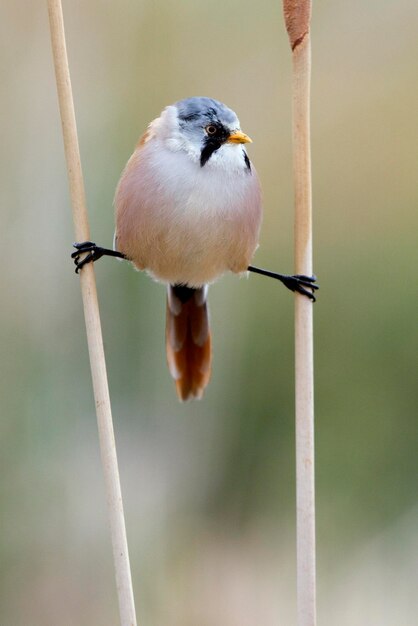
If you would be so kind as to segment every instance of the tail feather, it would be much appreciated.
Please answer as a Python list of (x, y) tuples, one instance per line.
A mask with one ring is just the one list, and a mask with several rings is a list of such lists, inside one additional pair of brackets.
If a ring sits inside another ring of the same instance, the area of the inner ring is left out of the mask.
[(176, 383), (177, 394), (180, 400), (184, 401), (193, 398), (201, 398), (210, 378), (211, 370), (211, 343), (206, 296), (208, 291), (206, 287), (196, 289), (177, 285), (169, 285), (167, 299), (166, 338), (167, 360), (170, 372)]

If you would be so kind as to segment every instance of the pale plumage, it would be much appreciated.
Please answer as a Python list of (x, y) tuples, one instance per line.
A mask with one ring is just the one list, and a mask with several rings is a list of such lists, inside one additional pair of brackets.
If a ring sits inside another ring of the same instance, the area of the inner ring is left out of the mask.
[(139, 142), (122, 175), (115, 194), (116, 222), (115, 245), (139, 270), (145, 270), (157, 280), (168, 283), (166, 335), (167, 357), (170, 372), (175, 380), (179, 398), (185, 400), (191, 397), (200, 398), (210, 378), (211, 364), (211, 343), (205, 285), (215, 280), (226, 271), (245, 272), (257, 247), (261, 216), (261, 193), (257, 175), (242, 145), (250, 139), (241, 132), (238, 118), (231, 110), (216, 101), (205, 98), (192, 98), (168, 107), (151, 124)]
[(257, 175), (249, 160), (243, 145), (251, 140), (241, 132), (236, 114), (219, 102), (206, 98), (191, 98), (168, 107), (151, 124), (139, 142), (122, 175), (115, 194), (116, 222), (115, 247), (140, 270), (146, 270), (154, 279), (168, 283), (166, 330), (167, 361), (180, 399), (201, 398), (211, 374), (211, 343), (205, 285), (214, 281), (226, 271), (245, 272), (257, 247), (261, 216), (261, 193)]
[[(242, 144), (226, 142), (212, 154), (208, 161), (201, 167), (200, 160), (205, 131), (200, 127), (200, 136), (185, 132), (180, 123), (177, 106), (170, 106), (150, 125), (144, 141), (140, 142), (122, 174), (115, 196), (117, 249), (124, 253), (138, 269), (144, 269), (158, 280), (174, 284), (185, 284), (191, 287), (199, 287), (214, 280), (226, 271), (245, 272), (257, 246), (261, 217), (260, 187), (255, 169), (247, 166)], [(229, 121), (228, 129), (232, 132), (240, 129), (237, 117)]]

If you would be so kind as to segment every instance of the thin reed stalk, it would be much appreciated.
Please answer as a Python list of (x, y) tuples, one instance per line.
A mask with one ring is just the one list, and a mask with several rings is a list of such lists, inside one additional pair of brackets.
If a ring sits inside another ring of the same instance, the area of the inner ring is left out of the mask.
[[(104, 475), (111, 534), (121, 626), (137, 626), (122, 500), (109, 393), (93, 263), (85, 265), (80, 274), (80, 279), (92, 378), (98, 426), (101, 456)], [(49, 19), (56, 78), (69, 183), (76, 241), (89, 241), (89, 227), (74, 108), (66, 46), (61, 0), (48, 0)]]
[[(313, 303), (306, 297), (296, 293), (295, 298), (295, 397), (296, 419), (296, 490), (297, 512), (297, 606), (298, 626), (316, 626), (315, 507), (314, 472), (313, 333)], [(284, 0), (284, 16), (292, 51), (293, 71), (293, 158), (295, 201), (294, 235), (295, 239), (295, 274), (312, 275), (312, 211), (310, 133), (310, 97), (311, 53), (310, 36), (311, 0)]]

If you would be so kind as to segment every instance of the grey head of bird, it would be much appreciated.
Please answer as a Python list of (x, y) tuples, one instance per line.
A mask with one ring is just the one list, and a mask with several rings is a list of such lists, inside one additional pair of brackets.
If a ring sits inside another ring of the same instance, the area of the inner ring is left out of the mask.
[[(251, 139), (241, 131), (239, 119), (235, 113), (223, 103), (207, 97), (192, 97), (177, 102), (163, 111), (164, 125), (171, 127), (170, 140), (172, 148), (177, 149), (182, 148), (198, 159), (202, 168), (218, 150), (225, 145), (250, 143)], [(245, 163), (249, 169), (249, 161), (244, 150), (239, 152), (246, 157)]]

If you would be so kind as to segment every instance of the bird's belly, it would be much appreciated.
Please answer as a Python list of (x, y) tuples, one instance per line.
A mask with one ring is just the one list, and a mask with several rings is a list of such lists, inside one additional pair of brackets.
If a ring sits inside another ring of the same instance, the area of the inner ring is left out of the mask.
[[(164, 227), (155, 232), (154, 238), (149, 238), (144, 246), (144, 267), (154, 278), (165, 282), (186, 284), (192, 286), (198, 286), (212, 282), (226, 271), (231, 268), (231, 247), (236, 248), (243, 245), (239, 240), (238, 229), (230, 222), (217, 215), (198, 219), (184, 219), (181, 223), (177, 221), (174, 225), (170, 220), (165, 220)], [(245, 269), (245, 260), (241, 269)]]
[[(179, 161), (179, 156), (175, 154), (175, 162), (163, 172), (160, 161), (158, 175), (147, 165), (134, 163), (121, 180), (116, 198), (118, 249), (126, 254), (138, 269), (144, 269), (158, 280), (171, 283), (179, 283), (197, 286), (212, 282), (227, 270), (239, 272), (246, 269), (257, 245), (261, 216), (261, 205), (258, 179), (255, 172), (226, 173), (198, 167), (193, 163), (185, 162), (183, 170)], [(163, 186), (159, 179), (165, 180)]]

